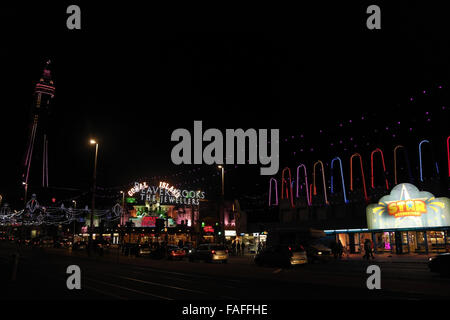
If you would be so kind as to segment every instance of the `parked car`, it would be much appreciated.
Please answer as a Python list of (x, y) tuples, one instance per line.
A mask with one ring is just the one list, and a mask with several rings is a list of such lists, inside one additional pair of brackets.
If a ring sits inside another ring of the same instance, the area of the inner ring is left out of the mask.
[(179, 246), (172, 245), (168, 245), (167, 248), (167, 258), (170, 260), (177, 259), (181, 260), (186, 256), (186, 252), (181, 248), (177, 247)]
[(428, 262), (428, 266), (431, 272), (438, 273), (442, 275), (450, 275), (450, 253), (444, 253), (430, 258)]
[(331, 249), (322, 243), (318, 241), (313, 241), (315, 242), (311, 242), (306, 246), (307, 258), (308, 256), (308, 261), (312, 263), (317, 262), (327, 262), (333, 257)]
[(73, 244), (73, 250), (86, 250), (87, 247), (87, 243), (84, 241), (78, 241)]
[(189, 255), (194, 249), (193, 245), (190, 243), (185, 243), (182, 249), (185, 251), (186, 255)]
[(139, 244), (137, 247), (135, 255), (137, 256), (135, 257), (144, 256), (150, 256), (151, 252), (151, 249), (149, 245), (147, 244)]
[(227, 263), (228, 259), (228, 250), (223, 245), (217, 244), (201, 244), (194, 250), (189, 254), (188, 258), (191, 263), (195, 261), (200, 260), (207, 262), (218, 262)]
[(299, 245), (295, 246), (283, 245), (277, 245), (273, 246), (269, 246), (262, 250), (255, 256), (254, 261), (257, 265), (262, 266), (266, 265), (270, 266), (287, 267), (297, 265), (306, 264), (308, 260), (306, 251), (303, 246)]

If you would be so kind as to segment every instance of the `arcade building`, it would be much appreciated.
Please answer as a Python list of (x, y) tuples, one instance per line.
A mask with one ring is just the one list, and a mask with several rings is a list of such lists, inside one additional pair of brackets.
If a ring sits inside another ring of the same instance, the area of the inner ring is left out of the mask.
[(345, 229), (325, 230), (325, 233), (340, 241), (350, 253), (359, 253), (363, 251), (365, 239), (371, 239), (375, 253), (392, 253), (401, 254), (418, 253), (426, 254), (433, 253), (450, 252), (450, 199), (446, 197), (436, 197), (429, 192), (421, 191), (413, 185), (408, 183), (403, 183), (394, 187), (389, 194), (382, 197), (378, 203), (367, 205), (366, 212), (367, 228), (355, 229)]

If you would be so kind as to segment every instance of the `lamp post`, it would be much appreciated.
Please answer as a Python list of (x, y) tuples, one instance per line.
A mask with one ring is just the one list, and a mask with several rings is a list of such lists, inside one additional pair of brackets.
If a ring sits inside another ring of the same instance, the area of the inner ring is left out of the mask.
[(221, 239), (223, 243), (225, 243), (225, 239), (224, 235), (225, 231), (225, 221), (224, 216), (225, 212), (224, 207), (224, 166), (220, 165), (219, 164), (218, 168), (221, 169), (221, 188), (220, 215), (219, 220), (220, 218), (221, 230)]
[(27, 182), (22, 182), (22, 183), (24, 186), (24, 206), (26, 209), (27, 197), (27, 190), (28, 186)]
[(121, 190), (120, 192), (122, 195), (122, 210), (120, 219), (120, 223), (121, 227), (123, 225), (123, 221), (125, 208), (125, 192)]
[(94, 164), (93, 181), (92, 202), (92, 208), (90, 220), (90, 229), (89, 240), (91, 246), (92, 244), (93, 233), (94, 227), (94, 221), (93, 216), (94, 218), (95, 204), (95, 200), (96, 180), (97, 160), (98, 152), (98, 144), (95, 139), (91, 139), (90, 142), (91, 146), (95, 144), (95, 159)]
[[(76, 224), (76, 219), (74, 219), (73, 234), (73, 239), (72, 243), (76, 242), (75, 241)], [(74, 204), (73, 208), (76, 209), (77, 203), (75, 200), (72, 200), (73, 205)]]

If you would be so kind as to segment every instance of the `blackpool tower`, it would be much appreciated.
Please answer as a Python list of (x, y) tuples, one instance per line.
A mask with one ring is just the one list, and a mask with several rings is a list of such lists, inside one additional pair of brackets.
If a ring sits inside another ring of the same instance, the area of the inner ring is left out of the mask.
[[(25, 202), (28, 186), (30, 182), (35, 185), (41, 184), (42, 188), (47, 188), (49, 184), (48, 177), (48, 139), (50, 103), (54, 96), (55, 88), (51, 75), (50, 67), (50, 60), (47, 61), (40, 79), (36, 84), (34, 91), (34, 98), (31, 115), (31, 121), (29, 137), (26, 150), (24, 162), (24, 167), (22, 177), (22, 182), (25, 187)], [(36, 181), (32, 181), (31, 176), (36, 177)], [(42, 175), (40, 175), (40, 168), (42, 171)], [(33, 163), (33, 169), (30, 168)], [(30, 171), (34, 171), (33, 175)]]

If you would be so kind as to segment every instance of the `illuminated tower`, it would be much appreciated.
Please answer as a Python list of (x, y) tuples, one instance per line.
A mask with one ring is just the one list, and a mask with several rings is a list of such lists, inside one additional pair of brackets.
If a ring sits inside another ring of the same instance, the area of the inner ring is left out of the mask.
[[(34, 90), (34, 100), (33, 104), (29, 139), (27, 146), (24, 163), (24, 172), (22, 176), (23, 182), (26, 187), (28, 186), (30, 179), (30, 168), (32, 163), (35, 165), (41, 164), (42, 172), (41, 184), (43, 188), (48, 187), (48, 121), (50, 109), (50, 102), (54, 96), (55, 88), (49, 68), (50, 60), (47, 61), (41, 77)], [(36, 173), (32, 175), (38, 177)], [(35, 172), (38, 173), (37, 169)]]

